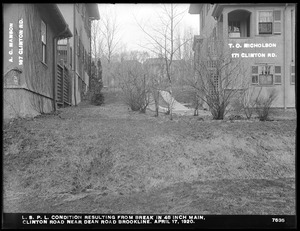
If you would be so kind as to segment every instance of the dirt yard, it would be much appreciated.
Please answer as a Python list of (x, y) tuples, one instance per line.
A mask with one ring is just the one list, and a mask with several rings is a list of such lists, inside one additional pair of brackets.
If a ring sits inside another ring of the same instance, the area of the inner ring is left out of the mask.
[(61, 108), (57, 114), (45, 115), (32, 119), (24, 119), (4, 124), (3, 179), (4, 183), (3, 212), (54, 213), (104, 213), (148, 214), (157, 213), (180, 214), (273, 214), (295, 215), (295, 147), (296, 111), (274, 112), (272, 121), (261, 122), (257, 120), (233, 120), (215, 121), (207, 117), (177, 116), (171, 121), (168, 116), (162, 114), (157, 119), (151, 110), (144, 114), (129, 111), (116, 94), (105, 92), (106, 100), (104, 106), (93, 106), (83, 103), (77, 107)]

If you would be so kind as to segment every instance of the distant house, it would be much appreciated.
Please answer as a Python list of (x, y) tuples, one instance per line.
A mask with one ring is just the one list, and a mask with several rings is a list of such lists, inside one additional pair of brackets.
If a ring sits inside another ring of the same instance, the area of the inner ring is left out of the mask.
[(41, 113), (45, 113), (53, 111), (56, 107), (57, 103), (57, 77), (58, 73), (57, 66), (57, 40), (72, 37), (72, 34), (63, 16), (58, 8), (55, 4), (3, 4), (3, 11), (3, 79), (4, 95), (3, 99), (4, 111), (4, 118), (9, 118), (19, 116), (34, 116)]
[[(149, 58), (143, 63), (144, 67), (148, 70), (150, 75), (155, 75), (161, 84), (162, 83), (167, 81), (166, 66), (165, 59), (163, 58)], [(171, 73), (173, 84), (176, 84), (181, 82), (184, 78), (185, 73), (186, 63), (184, 60), (172, 60), (171, 69)]]
[[(274, 107), (285, 108), (295, 108), (295, 81), (296, 77), (295, 70), (295, 29), (296, 9), (294, 3), (224, 3), (220, 4), (190, 4), (189, 13), (194, 14), (199, 14), (199, 19), (200, 25), (199, 30), (200, 34), (194, 38), (195, 65), (200, 62), (206, 61), (200, 58), (201, 54), (205, 53), (204, 49), (211, 49), (212, 47), (201, 48), (201, 44), (204, 40), (217, 41), (222, 41), (225, 48), (230, 50), (233, 59), (240, 61), (240, 64), (248, 68), (245, 75), (252, 91), (259, 92), (264, 95), (272, 89), (276, 89), (278, 93), (277, 97), (274, 103)], [(218, 74), (214, 74), (215, 81), (219, 84)], [(212, 67), (215, 64), (211, 63)]]
[(91, 24), (92, 20), (99, 20), (100, 18), (97, 4), (57, 4), (60, 10), (66, 21), (69, 25), (70, 30), (74, 36), (72, 39), (66, 40), (60, 43), (59, 46), (60, 60), (62, 60), (72, 71), (72, 104), (75, 105), (82, 101), (82, 96), (86, 93), (88, 89), (91, 70)]
[(158, 83), (162, 83), (164, 80), (166, 76), (166, 69), (165, 60), (162, 58), (148, 58), (143, 64), (143, 66), (147, 69), (150, 75), (151, 76), (155, 76), (156, 79), (157, 77)]

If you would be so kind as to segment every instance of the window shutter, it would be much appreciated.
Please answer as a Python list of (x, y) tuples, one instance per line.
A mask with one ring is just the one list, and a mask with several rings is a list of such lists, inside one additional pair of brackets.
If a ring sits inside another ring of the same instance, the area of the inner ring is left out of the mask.
[(281, 84), (282, 80), (281, 82), (281, 66), (275, 66), (275, 77), (274, 84)]
[(280, 10), (276, 10), (275, 12), (274, 10), (274, 26), (273, 31), (274, 29), (274, 34), (281, 34), (281, 12)]
[(258, 74), (258, 66), (252, 66), (252, 74)]
[(291, 84), (295, 84), (295, 67), (293, 64), (291, 67)]
[(72, 68), (72, 61), (73, 63), (72, 56), (73, 58), (72, 53), (72, 47), (70, 47), (70, 58), (69, 56), (70, 60), (70, 65)]
[(252, 84), (258, 84), (258, 66), (252, 66)]

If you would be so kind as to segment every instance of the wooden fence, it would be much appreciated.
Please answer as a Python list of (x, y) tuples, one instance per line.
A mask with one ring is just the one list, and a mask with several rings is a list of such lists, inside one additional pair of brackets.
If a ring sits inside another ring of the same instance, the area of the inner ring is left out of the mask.
[(59, 64), (57, 66), (57, 104), (60, 106), (67, 106), (71, 105), (71, 84), (70, 73), (66, 66), (63, 66)]

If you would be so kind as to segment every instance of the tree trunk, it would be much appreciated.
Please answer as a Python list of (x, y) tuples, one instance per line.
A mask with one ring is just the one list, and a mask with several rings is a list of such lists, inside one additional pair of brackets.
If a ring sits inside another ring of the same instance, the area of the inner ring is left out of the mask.
[(198, 107), (196, 107), (194, 111), (194, 116), (198, 116)]
[(170, 120), (173, 120), (173, 103), (174, 103), (172, 91), (172, 82), (171, 84), (170, 95), (171, 99), (169, 107), (170, 116)]
[(159, 115), (159, 91), (157, 90), (156, 89), (154, 93), (155, 97), (154, 95), (155, 107), (155, 114), (156, 112), (155, 116), (158, 117)]

